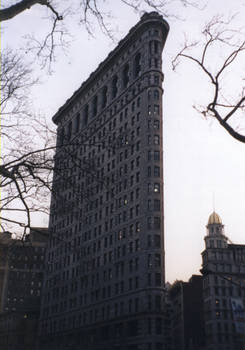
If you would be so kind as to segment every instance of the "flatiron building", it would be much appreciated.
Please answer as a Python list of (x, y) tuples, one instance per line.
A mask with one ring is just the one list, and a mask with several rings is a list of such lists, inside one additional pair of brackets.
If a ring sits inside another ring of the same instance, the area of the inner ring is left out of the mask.
[(43, 293), (39, 334), (40, 350), (56, 349), (117, 350), (164, 350), (168, 348), (165, 342), (164, 326), (165, 264), (164, 260), (163, 181), (162, 97), (163, 93), (162, 52), (170, 26), (157, 12), (145, 13), (139, 22), (130, 30), (128, 34), (58, 111), (52, 119), (57, 126), (57, 145), (50, 217), (50, 237), (46, 261), (47, 273)]

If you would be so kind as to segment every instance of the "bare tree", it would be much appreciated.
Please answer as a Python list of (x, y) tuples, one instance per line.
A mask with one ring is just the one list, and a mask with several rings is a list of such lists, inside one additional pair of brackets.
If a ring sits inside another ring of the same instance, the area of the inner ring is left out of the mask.
[[(46, 211), (47, 203), (44, 203), (43, 188), (48, 189), (51, 181), (52, 159), (51, 151), (54, 143), (54, 138), (51, 138), (50, 131), (33, 112), (29, 97), (30, 93), (30, 88), (38, 82), (33, 76), (33, 72), (29, 65), (23, 59), (23, 57), (8, 49), (2, 54), (1, 77), (1, 128), (2, 144), (0, 172), (1, 178), (1, 213), (2, 211), (1, 225), (2, 231), (6, 230), (6, 223), (14, 223), (20, 226), (26, 227), (30, 227), (31, 223), (30, 212), (38, 210)], [(24, 214), (19, 220), (20, 213)]]
[[(95, 149), (103, 147), (113, 152), (122, 147), (130, 147), (128, 140), (128, 129), (116, 136), (106, 133), (95, 143), (88, 138), (77, 138), (73, 139), (68, 135), (64, 135), (56, 141), (56, 132), (48, 127), (42, 117), (38, 118), (33, 110), (29, 99), (30, 89), (38, 80), (33, 78), (33, 72), (18, 54), (8, 50), (2, 57), (2, 72), (1, 76), (2, 98), (1, 102), (2, 118), (2, 138), (4, 145), (1, 155), (0, 176), (1, 174), (0, 186), (2, 191), (1, 206), (2, 219), (0, 224), (3, 231), (9, 230), (15, 233), (20, 226), (23, 240), (32, 226), (32, 213), (49, 214), (50, 193), (59, 198), (59, 206), (53, 210), (58, 214), (65, 211), (69, 215), (79, 215), (77, 209), (82, 198), (89, 203), (91, 194), (98, 185), (109, 192), (111, 181), (98, 171), (100, 165), (97, 159)], [(76, 150), (82, 148), (94, 148), (94, 154), (92, 159), (86, 159)], [(72, 186), (75, 196), (72, 201), (64, 196), (64, 189)], [(76, 186), (78, 176), (84, 177), (84, 187)], [(54, 162), (54, 154), (56, 150), (57, 155)], [(55, 167), (55, 177), (53, 180), (53, 171)]]
[[(45, 67), (55, 60), (57, 48), (61, 47), (64, 48), (68, 45), (71, 32), (67, 29), (69, 21), (77, 23), (91, 35), (93, 36), (97, 25), (108, 38), (114, 39), (114, 30), (112, 19), (113, 15), (110, 10), (110, 0), (75, 0), (65, 1), (43, 0), (21, 0), (17, 2), (11, 0), (7, 0), (4, 6), (0, 11), (0, 22), (6, 22), (34, 7), (40, 7), (40, 17), (45, 17), (45, 26), (47, 29), (40, 37), (28, 34), (26, 35), (27, 43), (26, 50), (28, 53), (33, 52), (35, 56), (39, 58), (42, 66)], [(121, 3), (138, 13), (142, 14), (147, 9), (160, 12), (165, 17), (176, 17), (176, 15), (169, 10), (171, 4), (178, 3), (183, 6), (192, 6), (199, 7), (198, 2), (194, 0), (120, 0)]]
[(184, 46), (173, 61), (173, 69), (175, 69), (182, 59), (187, 59), (197, 65), (206, 76), (211, 85), (210, 91), (207, 92), (207, 96), (210, 96), (209, 101), (203, 106), (195, 106), (193, 107), (205, 117), (210, 117), (215, 118), (220, 124), (232, 137), (241, 142), (245, 143), (245, 95), (244, 76), (239, 76), (240, 72), (244, 72), (245, 52), (244, 28), (237, 29), (231, 28), (233, 17), (225, 22), (221, 16), (217, 16), (207, 23), (201, 34), (201, 38), (196, 42), (190, 43), (186, 40)]

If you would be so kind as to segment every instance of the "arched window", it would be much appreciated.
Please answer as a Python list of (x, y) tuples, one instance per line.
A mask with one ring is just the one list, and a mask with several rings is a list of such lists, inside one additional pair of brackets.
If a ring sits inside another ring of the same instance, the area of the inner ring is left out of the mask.
[(114, 76), (112, 80), (112, 98), (115, 98), (117, 94), (118, 90), (117, 85), (118, 81), (118, 77), (116, 76)]
[(154, 53), (159, 53), (160, 42), (159, 44), (159, 42), (155, 40), (154, 43)]
[(86, 126), (88, 122), (89, 108), (87, 104), (84, 108), (84, 113), (83, 118), (84, 126)]
[(78, 132), (80, 128), (80, 113), (78, 113), (76, 117), (76, 132)]
[(108, 89), (106, 85), (104, 88), (103, 86), (102, 93), (102, 108), (105, 108), (107, 103), (107, 95)]
[(67, 136), (68, 142), (71, 138), (72, 134), (72, 121), (70, 121), (68, 125)]
[(140, 107), (141, 99), (139, 96), (137, 99), (137, 107)]
[(129, 64), (127, 64), (124, 66), (122, 78), (123, 82), (123, 88), (126, 88), (129, 82)]
[(159, 100), (159, 91), (158, 90), (154, 90), (154, 98), (155, 100)]
[(93, 117), (97, 115), (97, 105), (98, 99), (97, 95), (96, 95), (93, 100)]
[(153, 48), (153, 41), (150, 41), (149, 44), (149, 53), (152, 54)]
[(141, 54), (139, 53), (137, 53), (134, 59), (134, 78), (136, 78), (140, 75), (141, 71)]

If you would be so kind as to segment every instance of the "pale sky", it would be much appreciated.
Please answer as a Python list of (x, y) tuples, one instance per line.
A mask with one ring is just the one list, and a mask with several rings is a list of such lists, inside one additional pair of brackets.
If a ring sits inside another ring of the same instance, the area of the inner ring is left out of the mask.
[[(228, 15), (237, 12), (236, 23), (243, 25), (245, 12), (245, 0), (210, 0), (202, 11), (195, 9), (186, 9), (176, 4), (171, 9), (172, 13), (181, 14), (183, 20), (166, 18), (170, 25), (170, 31), (163, 54), (164, 89), (163, 112), (164, 158), (165, 208), (165, 241), (166, 263), (166, 279), (171, 282), (177, 279), (187, 280), (194, 273), (199, 273), (201, 266), (201, 252), (204, 248), (204, 236), (206, 232), (206, 225), (214, 205), (225, 226), (225, 232), (233, 243), (245, 244), (245, 164), (244, 159), (245, 145), (233, 139), (213, 120), (204, 120), (192, 107), (194, 103), (200, 104), (205, 103), (210, 88), (201, 72), (189, 64), (182, 64), (174, 74), (171, 69), (171, 58), (177, 53), (183, 39), (184, 31), (195, 39), (203, 23), (207, 22), (214, 14)], [(93, 38), (74, 24), (69, 24), (73, 30), (73, 39), (66, 55), (59, 56), (53, 67), (54, 73), (50, 76), (42, 73), (42, 83), (33, 92), (33, 105), (36, 110), (45, 114), (49, 121), (59, 107), (63, 104), (108, 54), (116, 46), (105, 36), (96, 30)], [(36, 7), (5, 25), (3, 33), (3, 45), (18, 47), (22, 43), (21, 35), (32, 32), (42, 32), (44, 24), (40, 19), (41, 8)], [(110, 7), (115, 18), (111, 20), (117, 31), (116, 36), (120, 40), (139, 19), (139, 15), (116, 1), (110, 1)], [(43, 220), (35, 219), (34, 225), (48, 224)], [(244, 75), (244, 68), (239, 65), (237, 72)], [(214, 65), (219, 58), (216, 54), (213, 58)], [(231, 93), (237, 89), (231, 82)]]

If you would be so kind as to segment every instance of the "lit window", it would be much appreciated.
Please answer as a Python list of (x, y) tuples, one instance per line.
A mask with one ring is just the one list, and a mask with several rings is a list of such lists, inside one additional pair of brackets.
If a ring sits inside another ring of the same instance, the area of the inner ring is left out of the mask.
[(154, 135), (154, 143), (155, 145), (159, 145), (160, 143), (160, 139), (159, 135)]
[(160, 193), (160, 184), (158, 183), (154, 183), (154, 192), (156, 193)]

